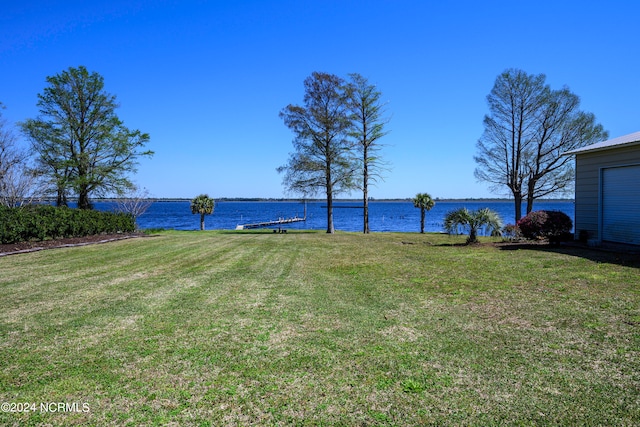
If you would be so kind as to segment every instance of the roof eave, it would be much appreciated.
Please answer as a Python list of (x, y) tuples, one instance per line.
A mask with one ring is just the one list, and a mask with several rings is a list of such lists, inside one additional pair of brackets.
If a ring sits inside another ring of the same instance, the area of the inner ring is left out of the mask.
[(629, 142), (622, 144), (613, 145), (593, 148), (584, 147), (569, 151), (562, 154), (562, 156), (566, 156), (580, 154), (596, 152), (625, 148), (637, 145), (640, 145), (640, 141), (632, 141), (634, 142)]

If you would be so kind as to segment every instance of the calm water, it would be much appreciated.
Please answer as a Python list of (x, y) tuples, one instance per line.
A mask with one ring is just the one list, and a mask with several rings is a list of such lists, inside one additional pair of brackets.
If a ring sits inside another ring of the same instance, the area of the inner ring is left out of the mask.
[[(205, 217), (205, 229), (235, 229), (236, 225), (276, 220), (280, 218), (304, 217), (304, 205), (299, 202), (230, 202), (216, 202), (214, 214)], [(420, 227), (420, 209), (414, 208), (412, 202), (370, 202), (369, 214), (371, 231), (391, 231), (418, 232)], [(139, 227), (144, 229), (157, 228), (184, 230), (199, 230), (199, 215), (191, 215), (189, 201), (175, 201), (173, 202), (154, 202), (138, 220)], [(443, 218), (447, 212), (463, 207), (473, 210), (487, 207), (498, 212), (505, 224), (514, 222), (514, 203), (509, 201), (469, 201), (438, 201), (432, 210), (427, 212), (425, 222), (425, 231), (439, 232), (443, 230)], [(362, 209), (348, 207), (358, 205), (358, 202), (334, 202), (334, 221), (336, 230), (349, 231), (362, 231)], [(307, 221), (285, 225), (290, 229), (326, 229), (326, 202), (307, 202)], [(573, 221), (574, 215), (574, 201), (557, 201), (555, 202), (537, 202), (534, 206), (534, 210), (558, 210), (566, 213)], [(96, 208), (102, 210), (112, 210), (115, 205), (110, 202), (96, 202)]]

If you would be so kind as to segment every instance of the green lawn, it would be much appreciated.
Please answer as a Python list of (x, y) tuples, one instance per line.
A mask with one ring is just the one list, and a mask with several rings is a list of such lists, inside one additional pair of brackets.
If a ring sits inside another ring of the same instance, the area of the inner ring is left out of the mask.
[[(35, 403), (36, 411), (0, 412), (0, 425), (194, 425), (398, 425), (640, 425), (640, 260), (570, 248), (505, 250), (489, 245), (470, 247), (459, 245), (466, 238), (429, 234), (380, 233), (376, 234), (293, 232), (212, 232), (163, 232), (158, 236), (76, 248), (58, 249), (0, 258), (0, 403)], [(45, 413), (39, 405), (53, 403), (54, 412)], [(60, 410), (55, 403), (69, 404)]]

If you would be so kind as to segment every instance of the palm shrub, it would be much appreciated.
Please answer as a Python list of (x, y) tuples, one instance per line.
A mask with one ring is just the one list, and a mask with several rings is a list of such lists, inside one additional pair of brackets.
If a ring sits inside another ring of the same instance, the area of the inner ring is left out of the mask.
[(210, 198), (207, 194), (202, 194), (192, 199), (190, 207), (191, 207), (192, 214), (200, 214), (200, 230), (205, 230), (205, 223), (204, 221), (205, 215), (209, 215), (213, 213), (215, 204), (214, 199)]
[(479, 209), (475, 211), (470, 211), (464, 207), (447, 213), (444, 220), (444, 227), (447, 233), (452, 234), (461, 234), (460, 231), (464, 230), (468, 231), (469, 235), (467, 239), (467, 244), (477, 243), (478, 232), (482, 230), (489, 233), (493, 236), (501, 236), (502, 221), (500, 217), (496, 212), (486, 208)]
[(435, 202), (428, 193), (418, 193), (413, 200), (414, 207), (420, 208), (421, 212), (421, 218), (420, 233), (424, 233), (425, 217), (425, 213), (433, 208), (435, 204)]

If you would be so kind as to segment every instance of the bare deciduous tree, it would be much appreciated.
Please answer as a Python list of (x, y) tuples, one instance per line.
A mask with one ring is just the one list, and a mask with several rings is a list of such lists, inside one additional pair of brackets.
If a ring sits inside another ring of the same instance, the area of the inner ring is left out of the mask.
[(525, 153), (528, 149), (536, 131), (536, 115), (543, 103), (545, 75), (531, 76), (520, 70), (507, 70), (498, 77), (487, 99), (490, 113), (484, 117), (484, 132), (477, 144), (478, 153), (474, 158), (478, 166), (475, 171), (476, 178), (490, 183), (492, 189), (500, 191), (506, 186), (514, 199), (516, 222), (521, 216), (521, 208), (524, 195), (522, 190), (528, 175)]
[(145, 188), (140, 188), (136, 186), (135, 188), (128, 191), (116, 200), (118, 211), (132, 215), (136, 221), (136, 227), (138, 227), (137, 220), (141, 215), (143, 215), (153, 202), (147, 189)]
[(575, 175), (573, 159), (569, 156), (562, 156), (565, 152), (604, 140), (608, 139), (608, 134), (601, 125), (596, 123), (595, 115), (579, 110), (580, 99), (567, 88), (559, 90), (547, 90), (545, 100), (538, 116), (537, 123), (538, 130), (525, 157), (528, 169), (527, 182), (527, 199), (526, 214), (530, 213), (533, 209), (533, 204), (535, 200), (554, 193), (571, 191)]
[(477, 179), (490, 183), (493, 190), (500, 191), (506, 187), (514, 199), (516, 223), (522, 216), (522, 201), (527, 200), (527, 213), (531, 211), (535, 199), (560, 191), (566, 190), (574, 178), (571, 159), (561, 156), (564, 152), (605, 139), (609, 134), (595, 122), (595, 115), (579, 110), (579, 98), (567, 89), (553, 90), (545, 83), (545, 74), (530, 75), (521, 70), (509, 69), (498, 76), (488, 97), (489, 113), (484, 119), (484, 132), (477, 144), (477, 153), (474, 157), (477, 164), (475, 175)]
[(0, 204), (6, 206), (20, 206), (31, 203), (42, 198), (43, 194), (43, 188), (41, 178), (35, 170), (30, 167), (30, 163), (31, 157), (28, 151), (18, 146), (16, 136), (2, 117), (1, 110), (3, 106), (0, 102)]

